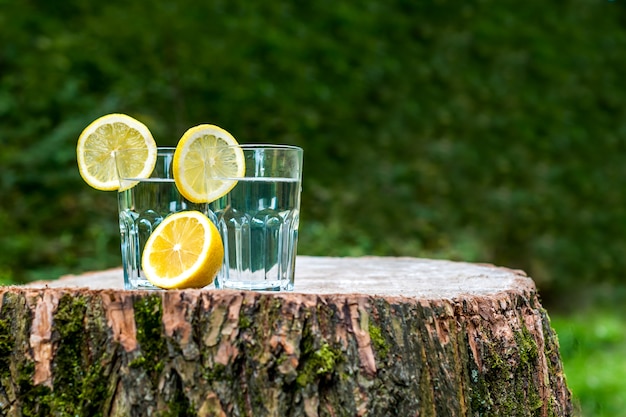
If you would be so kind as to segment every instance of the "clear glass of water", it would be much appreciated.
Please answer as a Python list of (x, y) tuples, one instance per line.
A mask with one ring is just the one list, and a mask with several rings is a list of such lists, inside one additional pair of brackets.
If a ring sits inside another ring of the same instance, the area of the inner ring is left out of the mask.
[(116, 152), (116, 162), (120, 184), (120, 191), (118, 195), (119, 221), (121, 240), (121, 249), (125, 289), (158, 289), (145, 278), (141, 266), (141, 259), (144, 247), (149, 236), (162, 220), (170, 214), (185, 210), (196, 210), (207, 213), (207, 204), (198, 204), (190, 202), (181, 195), (176, 187), (172, 173), (172, 165), (175, 148), (158, 148), (156, 165), (150, 177), (143, 179), (134, 178), (126, 176), (123, 162), (131, 159), (122, 155), (127, 152), (137, 152), (133, 149)]
[(212, 219), (217, 225), (224, 243), (224, 264), (215, 282), (216, 288), (271, 291), (290, 291), (294, 289), (294, 278), (298, 236), (302, 174), (303, 150), (299, 147), (283, 145), (238, 145), (243, 152), (246, 166), (244, 176), (236, 178), (222, 178), (218, 172), (209, 173), (212, 179), (221, 180), (236, 180), (237, 184), (230, 192), (209, 205)]

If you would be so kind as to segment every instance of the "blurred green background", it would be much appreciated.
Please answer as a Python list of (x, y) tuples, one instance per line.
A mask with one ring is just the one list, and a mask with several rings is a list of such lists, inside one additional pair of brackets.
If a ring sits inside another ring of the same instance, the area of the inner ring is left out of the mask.
[(241, 142), (290, 143), (305, 148), (305, 168), (299, 253), (311, 255), (401, 255), (485, 262), (523, 269), (535, 279), (561, 339), (568, 382), (586, 416), (626, 416), (626, 319), (620, 307), (625, 294), (623, 279), (626, 268), (626, 162), (626, 0), (575, 0), (562, 2), (361, 0), (357, 1), (272, 2), (179, 0), (174, 2), (65, 0), (0, 1), (0, 284), (17, 283), (118, 266), (120, 261), (115, 193), (99, 192), (83, 184), (76, 167), (75, 146), (81, 130), (97, 117), (112, 112), (124, 112), (146, 123), (160, 145), (174, 145), (187, 127), (210, 122), (228, 129)]

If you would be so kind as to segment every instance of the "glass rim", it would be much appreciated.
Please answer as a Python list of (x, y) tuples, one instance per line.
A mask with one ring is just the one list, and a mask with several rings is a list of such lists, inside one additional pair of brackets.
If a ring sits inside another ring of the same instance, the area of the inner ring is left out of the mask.
[(301, 147), (293, 145), (279, 144), (259, 144), (253, 143), (255, 144), (243, 144), (223, 146), (213, 146), (216, 147), (240, 148), (245, 149), (261, 149), (280, 150), (282, 149), (287, 150), (291, 150), (304, 151)]
[[(282, 150), (288, 150), (303, 151), (303, 148), (295, 145), (275, 144), (239, 144), (237, 145), (228, 145), (212, 146), (209, 148), (238, 148), (254, 150), (255, 149)], [(158, 147), (138, 148), (131, 148), (121, 149), (114, 151), (115, 153), (120, 152), (139, 151), (143, 151), (147, 149), (155, 149), (159, 152), (168, 151), (175, 151), (177, 147), (173, 146), (156, 146)]]

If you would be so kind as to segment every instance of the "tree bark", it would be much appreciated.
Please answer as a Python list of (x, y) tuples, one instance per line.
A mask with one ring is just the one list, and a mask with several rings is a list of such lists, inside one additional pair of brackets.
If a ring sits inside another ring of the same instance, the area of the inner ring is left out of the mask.
[(385, 416), (571, 416), (572, 402), (565, 381), (556, 337), (532, 280), (521, 272), (486, 265), (408, 258), (331, 258), (299, 257), (295, 293), (275, 293), (217, 290), (151, 291), (123, 291), (120, 269), (69, 277), (30, 286), (0, 287), (0, 416)]

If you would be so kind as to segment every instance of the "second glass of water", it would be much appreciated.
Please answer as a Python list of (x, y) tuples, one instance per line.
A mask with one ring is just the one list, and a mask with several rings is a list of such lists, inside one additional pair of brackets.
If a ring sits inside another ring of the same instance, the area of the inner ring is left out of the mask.
[(215, 180), (237, 181), (235, 187), (226, 195), (210, 204), (210, 208), (213, 214), (224, 244), (224, 264), (215, 282), (216, 287), (248, 290), (291, 291), (294, 287), (294, 278), (298, 236), (302, 174), (303, 151), (300, 147), (281, 145), (239, 145), (243, 153), (246, 167), (244, 176), (236, 178), (226, 178), (215, 172), (209, 174)]

